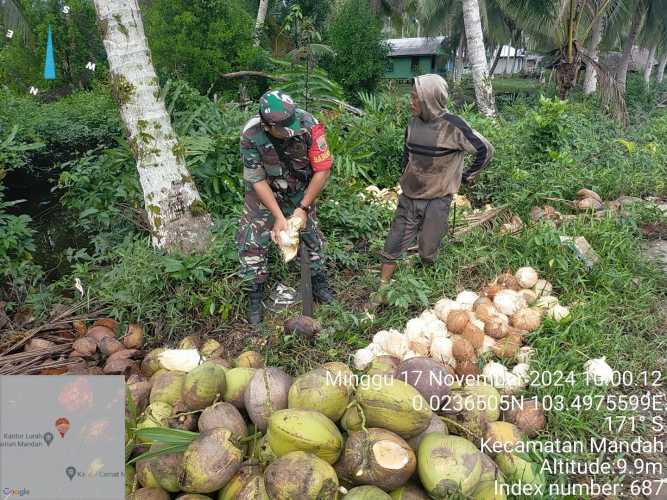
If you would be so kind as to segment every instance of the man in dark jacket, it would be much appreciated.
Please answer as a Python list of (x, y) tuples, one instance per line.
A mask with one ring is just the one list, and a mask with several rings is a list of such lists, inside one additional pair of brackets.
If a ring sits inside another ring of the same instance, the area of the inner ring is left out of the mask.
[[(462, 182), (467, 183), (474, 179), (493, 157), (494, 148), (480, 133), (472, 129), (462, 117), (447, 112), (448, 88), (446, 81), (440, 75), (430, 74), (414, 78), (411, 103), (413, 115), (406, 132), (403, 162), (403, 173), (399, 181), (402, 191), (391, 227), (382, 252), (381, 285), (389, 281), (399, 260), (407, 248), (417, 239), (422, 262), (429, 264), (436, 258), (441, 241), (447, 231), (449, 210), (453, 194), (457, 193)], [(475, 155), (470, 167), (464, 171), (464, 156), (466, 152)]]

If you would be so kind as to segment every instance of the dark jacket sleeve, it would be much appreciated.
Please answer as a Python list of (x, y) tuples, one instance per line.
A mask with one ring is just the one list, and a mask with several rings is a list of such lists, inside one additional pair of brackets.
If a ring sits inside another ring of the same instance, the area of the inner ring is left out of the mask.
[(407, 140), (408, 136), (408, 129), (407, 127), (405, 132), (404, 139), (404, 146), (402, 159), (401, 164), (401, 173), (405, 172), (406, 166), (407, 168), (408, 158)]
[(495, 149), (485, 137), (477, 131), (471, 128), (463, 118), (457, 116), (449, 115), (448, 120), (459, 130), (459, 144), (462, 149), (474, 155), (473, 161), (469, 168), (464, 172), (462, 178), (466, 181), (477, 176), (482, 169), (487, 165), (494, 155)]

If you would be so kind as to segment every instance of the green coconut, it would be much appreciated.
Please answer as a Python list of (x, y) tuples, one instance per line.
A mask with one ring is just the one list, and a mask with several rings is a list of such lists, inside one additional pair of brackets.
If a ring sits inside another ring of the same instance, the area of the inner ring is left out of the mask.
[(151, 464), (150, 460), (138, 460), (136, 466), (136, 478), (139, 484), (140, 485), (145, 488), (158, 488), (159, 485), (151, 469)]
[(473, 443), (461, 437), (439, 433), (430, 433), (424, 437), (419, 447), (418, 454), (418, 470), (420, 479), (425, 489), (432, 498), (438, 500), (448, 498), (453, 494), (460, 493), (468, 496), (478, 484), (482, 470), (480, 453)]
[(494, 483), (490, 483), (486, 482), (477, 486), (471, 495), (473, 500), (506, 500), (506, 496), (502, 489)]
[[(181, 468), (183, 457), (183, 452), (175, 453), (164, 453), (148, 459), (149, 463), (149, 468), (159, 487), (169, 492), (176, 492), (180, 491), (179, 482), (179, 475)], [(170, 445), (156, 443), (151, 446), (149, 452), (155, 452), (159, 451)]]
[(259, 431), (265, 431), (267, 427), (267, 423), (269, 418), (273, 412), (287, 408), (288, 393), (292, 382), (292, 378), (280, 368), (269, 367), (264, 369), (258, 369), (244, 391), (244, 405), (248, 415)]
[(390, 491), (399, 487), (406, 483), (416, 470), (416, 459), (415, 454), (406, 441), (396, 434), (385, 429), (377, 428), (370, 428), (365, 431), (354, 432), (349, 435), (340, 459), (336, 464), (335, 468), (339, 476), (354, 484), (365, 485), (372, 485), (386, 491)]
[[(341, 362), (330, 362), (323, 365), (322, 364), (322, 368), (327, 370), (334, 374), (337, 380), (341, 380), (343, 384), (347, 387), (350, 393), (353, 391), (355, 383), (355, 377), (353, 371), (345, 364)], [(340, 377), (336, 376), (340, 375)]]
[(134, 465), (125, 465), (125, 496), (127, 497), (131, 494), (134, 489), (135, 485), (136, 474), (136, 470)]
[(494, 455), (494, 450), (509, 451), (526, 439), (524, 435), (517, 426), (508, 422), (500, 421), (489, 423), (484, 434), (485, 446), (489, 451), (489, 455)]
[(173, 405), (181, 399), (186, 373), (177, 371), (169, 371), (165, 370), (157, 373), (152, 378), (152, 387), (150, 395), (150, 403), (159, 402), (167, 403)]
[(235, 361), (235, 366), (243, 368), (252, 368), (259, 369), (265, 367), (264, 359), (261, 354), (255, 351), (245, 351), (238, 356)]
[(335, 499), (339, 488), (338, 479), (332, 465), (310, 453), (299, 451), (295, 451), (281, 457), (272, 462), (265, 470), (265, 478), (268, 495), (272, 500), (315, 499)]
[(341, 427), (348, 433), (361, 430), (363, 422), (362, 415), (362, 411), (360, 407), (355, 404), (347, 408), (340, 421)]
[(379, 488), (374, 486), (366, 485), (356, 487), (348, 491), (348, 493), (343, 496), (343, 500), (391, 500), (391, 496)]
[(260, 465), (243, 465), (238, 471), (218, 494), (217, 500), (236, 500), (238, 497), (238, 493), (250, 482), (256, 477), (261, 477), (262, 471)]
[(271, 500), (268, 495), (264, 478), (260, 475), (253, 478), (240, 490), (235, 498), (237, 500)]
[(526, 484), (539, 485), (544, 484), (544, 478), (541, 476), (538, 465), (522, 457), (520, 453), (514, 451), (512, 452), (506, 452), (498, 453), (495, 458), (495, 463), (509, 481), (513, 483), (520, 482)]
[(342, 378), (336, 381), (336, 377), (331, 371), (321, 368), (307, 373), (295, 379), (288, 393), (288, 408), (317, 411), (325, 415), (336, 423), (343, 415), (349, 402), (349, 390), (342, 382)]
[(205, 358), (211, 357), (212, 354), (222, 347), (220, 343), (214, 339), (208, 339), (201, 345), (200, 352), (201, 356)]
[(389, 377), (393, 377), (397, 368), (400, 363), (400, 359), (396, 357), (388, 355), (381, 355), (375, 357), (366, 371), (367, 375), (371, 376), (382, 377), (386, 376)]
[(412, 438), (407, 441), (408, 443), (415, 453), (417, 452), (419, 445), (423, 439), (428, 433), (437, 432), (441, 432), (447, 434), (449, 433), (447, 426), (443, 420), (437, 415), (433, 415), (430, 422), (428, 427), (418, 435)]
[(206, 362), (195, 368), (186, 375), (183, 387), (182, 399), (186, 406), (191, 410), (199, 410), (205, 408), (213, 403), (217, 399), (221, 398), (225, 391), (226, 386), (225, 369), (216, 363)]
[(488, 384), (478, 383), (480, 384), (469, 385), (457, 390), (453, 391), (451, 400), (450, 409), (458, 411), (455, 415), (449, 415), (466, 429), (469, 433), (464, 432), (460, 426), (452, 425), (449, 430), (454, 434), (461, 435), (467, 438), (474, 436), (477, 439), (485, 434), (488, 423), (497, 421), (500, 416), (500, 395), (495, 388)]
[(366, 416), (366, 427), (378, 427), (390, 430), (407, 439), (416, 436), (426, 429), (431, 422), (432, 412), (427, 402), (415, 388), (401, 381), (394, 379), (390, 379), (377, 383), (370, 383), (366, 385), (358, 385), (356, 393), (356, 398)]
[(266, 436), (270, 447), (279, 458), (293, 451), (303, 451), (312, 453), (328, 463), (333, 464), (337, 461), (343, 447), (343, 437), (334, 423), (323, 414), (315, 411), (288, 409), (274, 412), (269, 419)]
[(244, 393), (246, 388), (253, 376), (256, 370), (252, 368), (234, 368), (226, 371), (226, 389), (223, 395), (223, 400), (232, 404), (239, 409), (244, 409)]
[[(138, 421), (136, 426), (138, 430), (147, 428), (160, 427), (168, 427), (169, 416), (171, 416), (173, 408), (170, 404), (158, 401), (150, 404), (143, 413), (143, 417)], [(145, 443), (147, 441), (140, 438), (137, 438), (139, 442)]]
[(195, 335), (190, 335), (185, 337), (178, 342), (177, 349), (199, 349), (202, 343), (200, 338)]
[(242, 451), (231, 442), (231, 432), (223, 428), (216, 428), (201, 433), (188, 447), (183, 454), (182, 471), (180, 478), (180, 489), (185, 492), (192, 493), (209, 493), (220, 489), (237, 473), (240, 468), (243, 457)]
[(209, 496), (202, 495), (196, 494), (186, 494), (184, 495), (179, 496), (174, 500), (211, 500)]
[(427, 493), (419, 486), (415, 484), (409, 483), (397, 489), (390, 492), (390, 497), (394, 500), (429, 500)]
[(248, 435), (248, 431), (246, 423), (238, 409), (230, 403), (224, 402), (219, 402), (205, 409), (201, 414), (198, 421), (198, 429), (201, 432), (218, 427), (223, 427), (231, 431), (234, 438), (238, 439)]
[(142, 488), (135, 491), (129, 498), (129, 500), (170, 500), (169, 494), (165, 491), (159, 488)]
[(161, 367), (159, 361), (159, 355), (167, 349), (161, 347), (152, 350), (145, 356), (141, 364), (141, 372), (147, 377), (152, 377), (154, 373), (158, 371)]
[(480, 456), (482, 464), (482, 470), (480, 476), (478, 486), (480, 486), (484, 483), (504, 483), (504, 476), (495, 463), (490, 457), (485, 454), (480, 452)]

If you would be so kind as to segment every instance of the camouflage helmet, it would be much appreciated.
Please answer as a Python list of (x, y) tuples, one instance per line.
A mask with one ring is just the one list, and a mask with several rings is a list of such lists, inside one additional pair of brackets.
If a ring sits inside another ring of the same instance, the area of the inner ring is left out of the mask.
[(259, 113), (263, 123), (270, 126), (283, 129), (286, 135), (291, 136), (297, 134), (300, 130), (300, 126), (298, 122), (295, 118), (296, 105), (290, 96), (279, 90), (267, 91), (260, 99), (259, 106)]

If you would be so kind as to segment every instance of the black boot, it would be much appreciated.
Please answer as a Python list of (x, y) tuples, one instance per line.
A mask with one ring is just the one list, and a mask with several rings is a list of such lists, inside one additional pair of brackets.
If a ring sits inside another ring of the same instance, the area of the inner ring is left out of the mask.
[(249, 323), (255, 325), (261, 323), (263, 318), (263, 307), (262, 303), (264, 287), (264, 283), (257, 283), (250, 286), (247, 291), (248, 304), (247, 305), (247, 319)]
[(314, 299), (321, 303), (327, 304), (333, 302), (334, 298), (334, 295), (329, 286), (326, 274), (322, 272), (312, 275), (312, 287), (313, 295)]

